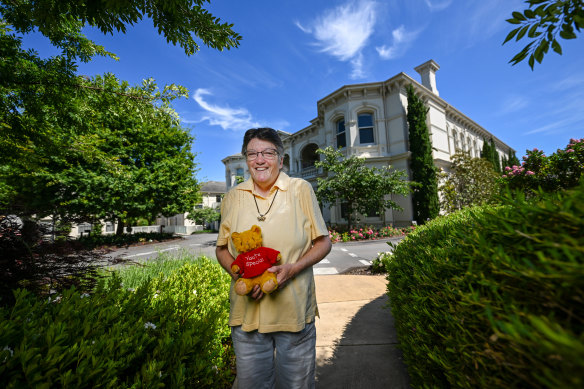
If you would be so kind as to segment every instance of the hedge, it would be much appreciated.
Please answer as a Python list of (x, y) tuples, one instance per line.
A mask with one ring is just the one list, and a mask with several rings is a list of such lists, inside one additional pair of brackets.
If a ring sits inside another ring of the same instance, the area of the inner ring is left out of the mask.
[(100, 283), (91, 295), (80, 293), (73, 288), (67, 290), (61, 295), (41, 299), (24, 290), (15, 290), (16, 303), (13, 307), (0, 309), (0, 387), (11, 388), (29, 387), (42, 388), (58, 387), (71, 388), (164, 387), (180, 388), (189, 387), (213, 388), (230, 387), (233, 379), (231, 370), (233, 355), (227, 322), (229, 277), (216, 263), (204, 258), (195, 264), (187, 264), (167, 277), (163, 275), (145, 282), (135, 290), (123, 286), (118, 276)]
[(572, 191), (551, 195), (535, 204), (518, 197), (513, 204), (497, 207), (486, 206), (468, 209), (434, 220), (408, 236), (396, 247), (388, 265), (388, 291), (398, 335), (413, 387), (497, 388), (572, 388), (584, 386), (584, 183)]

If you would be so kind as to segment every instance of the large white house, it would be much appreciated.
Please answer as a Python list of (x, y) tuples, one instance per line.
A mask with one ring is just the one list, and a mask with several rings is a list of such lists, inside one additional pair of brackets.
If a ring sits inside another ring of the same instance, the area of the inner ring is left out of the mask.
[[(284, 169), (290, 176), (304, 178), (316, 187), (316, 178), (323, 175), (313, 164), (320, 158), (315, 150), (329, 146), (341, 147), (345, 156), (357, 155), (364, 158), (369, 166), (390, 166), (394, 169), (406, 170), (411, 178), (408, 161), (410, 156), (407, 117), (407, 98), (406, 87), (411, 84), (428, 108), (427, 123), (433, 148), (433, 155), (436, 166), (448, 171), (451, 157), (457, 150), (468, 151), (472, 157), (479, 157), (484, 141), (493, 140), (500, 159), (508, 155), (511, 148), (439, 96), (435, 75), (440, 66), (432, 59), (415, 68), (421, 77), (421, 83), (402, 72), (385, 81), (343, 86), (317, 102), (317, 117), (311, 120), (310, 125), (292, 134), (280, 131), (285, 150)], [(362, 224), (392, 224), (396, 226), (410, 225), (413, 220), (411, 196), (396, 196), (394, 200), (403, 207), (403, 211), (387, 210), (385, 214), (361, 219)], [(244, 157), (238, 153), (224, 158), (227, 191), (236, 184), (238, 175), (246, 180), (249, 176)], [(326, 222), (333, 225), (346, 224), (342, 204), (338, 203), (322, 210)]]

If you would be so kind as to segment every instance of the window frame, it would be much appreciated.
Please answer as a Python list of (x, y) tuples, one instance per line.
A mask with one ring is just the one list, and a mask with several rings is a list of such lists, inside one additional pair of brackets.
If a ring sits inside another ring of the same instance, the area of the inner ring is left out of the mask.
[[(376, 143), (375, 132), (375, 117), (374, 113), (370, 112), (361, 112), (363, 113), (358, 113), (357, 118), (357, 124), (359, 135), (359, 144), (362, 145), (369, 145), (374, 144)], [(365, 130), (369, 130), (371, 131), (371, 135), (372, 141), (370, 142), (363, 142), (362, 139), (362, 131), (364, 131)], [(371, 117), (371, 125), (369, 126), (365, 126), (361, 127), (360, 118), (366, 115), (367, 115)]]
[[(346, 148), (347, 146), (347, 133), (346, 129), (345, 120), (344, 118), (341, 118), (335, 121), (335, 136), (337, 149), (341, 147)], [(339, 137), (342, 136), (344, 140), (344, 145), (339, 145)], [(339, 126), (342, 121), (343, 131), (339, 133)]]

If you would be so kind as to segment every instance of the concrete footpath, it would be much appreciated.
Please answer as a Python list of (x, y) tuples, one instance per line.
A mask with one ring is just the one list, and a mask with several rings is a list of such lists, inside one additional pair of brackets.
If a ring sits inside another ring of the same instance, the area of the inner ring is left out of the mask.
[(317, 299), (320, 315), (316, 320), (317, 337), (316, 350), (316, 368), (317, 388), (365, 388), (369, 389), (384, 388), (410, 388), (408, 374), (401, 355), (401, 351), (397, 349), (397, 338), (386, 292), (387, 281), (384, 276), (362, 275), (323, 275), (315, 276)]

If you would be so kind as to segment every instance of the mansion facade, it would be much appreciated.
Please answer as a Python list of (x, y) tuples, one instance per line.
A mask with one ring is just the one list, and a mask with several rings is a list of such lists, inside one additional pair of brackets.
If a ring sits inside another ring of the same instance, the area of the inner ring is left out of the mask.
[[(430, 60), (414, 69), (421, 75), (421, 83), (402, 72), (385, 81), (343, 86), (317, 102), (317, 117), (311, 120), (310, 125), (294, 133), (279, 131), (284, 145), (284, 171), (292, 177), (303, 177), (316, 188), (317, 178), (325, 175), (315, 167), (315, 161), (320, 160), (316, 150), (327, 146), (342, 147), (341, 151), (346, 157), (354, 155), (365, 158), (367, 166), (389, 166), (393, 169), (406, 171), (411, 180), (409, 165), (410, 154), (407, 116), (407, 99), (406, 86), (412, 85), (416, 93), (424, 102), (428, 109), (427, 122), (433, 149), (433, 158), (437, 167), (449, 171), (451, 156), (458, 150), (466, 151), (473, 157), (479, 157), (484, 141), (493, 140), (500, 159), (507, 156), (511, 148), (440, 97), (436, 85), (436, 71), (440, 68), (435, 61)], [(388, 210), (382, 215), (360, 218), (361, 224), (403, 226), (413, 224), (413, 216), (411, 196), (395, 196), (393, 200), (402, 207), (404, 211)], [(226, 190), (237, 185), (237, 177), (250, 178), (245, 159), (241, 152), (222, 159), (225, 166)], [(346, 224), (343, 205), (338, 203), (322, 209), (324, 220), (330, 225)]]

